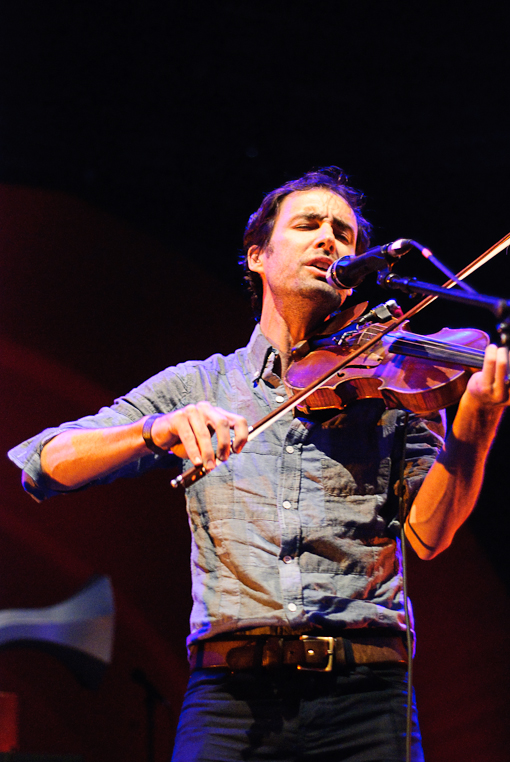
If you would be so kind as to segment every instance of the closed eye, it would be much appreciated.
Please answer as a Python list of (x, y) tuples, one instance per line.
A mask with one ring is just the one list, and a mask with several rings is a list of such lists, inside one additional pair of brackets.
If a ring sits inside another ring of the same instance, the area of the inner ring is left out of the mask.
[(315, 229), (319, 227), (319, 223), (315, 221), (311, 221), (306, 223), (301, 223), (295, 226), (296, 229)]
[[(309, 215), (300, 215), (300, 216), (293, 225), (294, 229), (301, 230), (312, 230), (317, 229), (321, 226), (323, 221), (321, 217), (313, 213)], [(355, 236), (351, 226), (337, 219), (333, 220), (333, 229), (335, 237), (338, 240), (350, 244)]]

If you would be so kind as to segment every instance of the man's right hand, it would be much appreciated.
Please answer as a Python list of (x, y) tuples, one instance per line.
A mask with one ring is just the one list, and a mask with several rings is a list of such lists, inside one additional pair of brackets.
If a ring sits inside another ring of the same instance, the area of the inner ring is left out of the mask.
[[(44, 447), (41, 454), (41, 466), (49, 484), (58, 490), (75, 489), (107, 475), (129, 463), (147, 455), (149, 451), (142, 435), (145, 417), (132, 424), (94, 429), (68, 429), (49, 441)], [(230, 429), (234, 430), (233, 450), (238, 453), (247, 442), (248, 426), (245, 418), (213, 406), (207, 402), (203, 401), (155, 418), (151, 431), (153, 442), (164, 450), (171, 450), (181, 457), (188, 456), (194, 465), (204, 465), (208, 471), (215, 467), (217, 460), (226, 460), (230, 453)], [(213, 451), (212, 436), (215, 432), (217, 437), (217, 454)]]
[[(170, 450), (180, 457), (188, 457), (195, 466), (203, 465), (208, 472), (216, 466), (216, 460), (226, 461), (231, 451), (231, 429), (234, 433), (232, 448), (234, 452), (240, 452), (246, 443), (248, 435), (248, 425), (245, 418), (216, 407), (205, 401), (201, 401), (155, 419), (151, 431), (152, 441), (164, 450)], [(215, 432), (217, 439), (217, 449), (215, 454), (212, 442), (212, 436)]]

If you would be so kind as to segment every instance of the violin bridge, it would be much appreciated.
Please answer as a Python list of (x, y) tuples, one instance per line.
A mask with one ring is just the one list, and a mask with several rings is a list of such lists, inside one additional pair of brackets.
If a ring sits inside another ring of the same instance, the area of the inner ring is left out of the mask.
[(376, 368), (381, 364), (383, 360), (383, 356), (377, 352), (371, 352), (364, 356), (362, 355), (356, 359), (356, 361), (346, 367), (350, 368), (365, 369)]
[(365, 363), (370, 365), (371, 367), (375, 367), (381, 363), (383, 359), (382, 355), (376, 352), (371, 352), (367, 357)]

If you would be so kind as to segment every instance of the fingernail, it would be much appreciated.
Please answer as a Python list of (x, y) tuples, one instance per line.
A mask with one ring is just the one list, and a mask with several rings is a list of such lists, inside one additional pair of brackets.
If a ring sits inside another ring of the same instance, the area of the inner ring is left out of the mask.
[(212, 460), (208, 460), (206, 465), (206, 469), (211, 470), (215, 468), (215, 462)]

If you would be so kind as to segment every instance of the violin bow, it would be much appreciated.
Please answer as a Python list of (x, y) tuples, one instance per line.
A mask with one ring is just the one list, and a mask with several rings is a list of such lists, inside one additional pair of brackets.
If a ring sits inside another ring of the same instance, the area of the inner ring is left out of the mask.
[[(257, 436), (286, 414), (290, 410), (292, 410), (359, 356), (374, 346), (387, 334), (437, 299), (437, 296), (427, 296), (401, 316), (390, 320), (381, 332), (373, 337), (346, 356), (333, 369), (328, 371), (309, 385), (286, 400), (276, 411), (272, 411), (250, 428), (247, 441), (251, 441)], [(510, 245), (510, 233), (457, 273), (456, 278), (462, 280), (470, 275), (503, 250)], [(175, 488), (181, 486), (186, 489), (208, 473), (202, 464), (189, 469), (171, 481), (171, 486)], [(456, 285), (455, 280), (449, 279), (443, 284), (443, 288), (451, 288)]]

